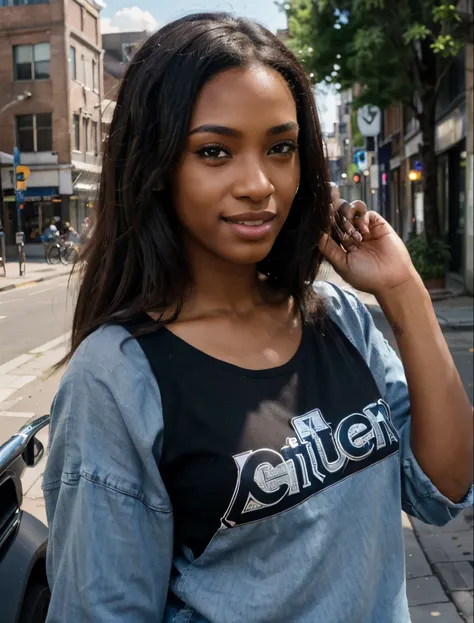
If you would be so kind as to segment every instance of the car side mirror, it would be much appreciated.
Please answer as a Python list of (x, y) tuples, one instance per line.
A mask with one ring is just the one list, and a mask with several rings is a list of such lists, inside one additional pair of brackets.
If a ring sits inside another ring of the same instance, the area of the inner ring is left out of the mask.
[(29, 442), (22, 456), (25, 463), (28, 467), (33, 467), (40, 461), (43, 456), (44, 452), (44, 447), (41, 441), (34, 436)]

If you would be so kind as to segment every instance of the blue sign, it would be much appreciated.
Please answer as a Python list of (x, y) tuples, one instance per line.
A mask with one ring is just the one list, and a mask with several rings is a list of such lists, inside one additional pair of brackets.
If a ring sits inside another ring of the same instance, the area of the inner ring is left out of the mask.
[(419, 172), (423, 172), (423, 165), (421, 161), (415, 161), (415, 170)]
[(19, 204), (23, 203), (25, 198), (24, 195), (23, 191), (17, 190), (16, 191), (16, 200)]
[(367, 159), (367, 155), (365, 150), (359, 150), (355, 152), (354, 157), (354, 163), (355, 163), (357, 167), (359, 172), (361, 172), (367, 169), (368, 168)]
[(15, 168), (21, 164), (21, 158), (19, 149), (15, 145), (13, 152), (14, 168)]

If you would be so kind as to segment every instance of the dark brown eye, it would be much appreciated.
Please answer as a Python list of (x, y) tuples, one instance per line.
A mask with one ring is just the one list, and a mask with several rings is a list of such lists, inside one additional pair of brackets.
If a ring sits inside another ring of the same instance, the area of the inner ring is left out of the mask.
[(226, 158), (230, 158), (230, 155), (225, 148), (221, 145), (207, 145), (202, 147), (196, 152), (198, 156), (204, 159), (214, 160)]
[(279, 143), (271, 148), (269, 152), (271, 154), (284, 155), (288, 156), (295, 152), (298, 148), (297, 144), (293, 141), (284, 141)]

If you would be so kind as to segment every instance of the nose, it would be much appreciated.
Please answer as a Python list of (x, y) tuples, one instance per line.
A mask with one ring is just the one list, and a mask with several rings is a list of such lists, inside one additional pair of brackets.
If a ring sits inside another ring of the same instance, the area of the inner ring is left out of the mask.
[(261, 162), (257, 159), (251, 158), (239, 168), (236, 179), (233, 186), (233, 194), (236, 199), (246, 199), (256, 203), (262, 202), (275, 192), (275, 188), (272, 183), (263, 167)]

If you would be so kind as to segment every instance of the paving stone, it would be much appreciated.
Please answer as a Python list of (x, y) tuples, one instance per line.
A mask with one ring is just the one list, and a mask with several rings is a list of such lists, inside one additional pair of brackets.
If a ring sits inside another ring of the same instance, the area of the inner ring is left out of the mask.
[(453, 563), (449, 562), (444, 563), (438, 563), (434, 564), (434, 569), (437, 576), (441, 578), (450, 591), (465, 590), (474, 590), (474, 569), (469, 562), (457, 562)]
[(444, 526), (437, 526), (429, 525), (415, 518), (410, 518), (410, 520), (416, 533), (420, 535), (434, 535), (455, 533), (474, 529), (474, 508), (470, 507), (464, 511), (454, 519)]
[(450, 603), (439, 603), (437, 604), (423, 605), (410, 608), (410, 614), (412, 623), (463, 623), (462, 619), (457, 612), (455, 607)]
[(416, 578), (407, 580), (407, 592), (408, 602), (410, 606), (415, 606), (440, 603), (449, 601), (445, 593), (439, 580), (433, 576), (429, 576), (424, 578)]
[(474, 560), (474, 538), (472, 530), (467, 530), (462, 532), (441, 534), (430, 536), (424, 536), (420, 535), (420, 544), (428, 559), (431, 563), (450, 562), (457, 562), (470, 561)]
[(28, 512), (33, 515), (41, 521), (47, 526), (47, 521), (45, 505), (43, 498), (38, 498), (34, 499), (28, 498), (24, 498), (22, 505), (22, 510)]
[(457, 591), (452, 594), (453, 600), (466, 621), (469, 623), (474, 623), (474, 597), (472, 591)]
[(406, 575), (407, 579), (422, 577), (433, 575), (429, 564), (413, 532), (409, 532), (408, 530), (404, 530), (405, 547)]

